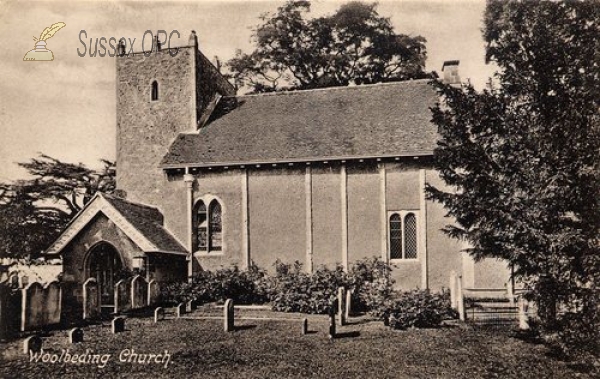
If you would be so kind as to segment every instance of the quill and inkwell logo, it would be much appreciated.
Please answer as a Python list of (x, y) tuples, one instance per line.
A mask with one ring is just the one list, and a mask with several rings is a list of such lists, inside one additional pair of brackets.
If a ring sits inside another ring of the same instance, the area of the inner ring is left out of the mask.
[(46, 27), (41, 34), (39, 38), (34, 37), (35, 44), (35, 48), (31, 50), (24, 56), (23, 61), (54, 61), (54, 56), (52, 51), (46, 48), (46, 41), (53, 36), (59, 30), (66, 26), (66, 24), (62, 22), (58, 22), (49, 27)]

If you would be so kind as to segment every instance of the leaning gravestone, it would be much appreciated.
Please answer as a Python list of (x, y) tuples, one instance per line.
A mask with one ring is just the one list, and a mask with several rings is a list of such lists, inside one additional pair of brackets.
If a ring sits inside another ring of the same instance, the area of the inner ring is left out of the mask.
[(33, 335), (33, 336), (28, 337), (24, 340), (23, 345), (23, 351), (26, 355), (27, 354), (31, 351), (31, 352), (36, 353), (41, 352), (42, 348), (42, 338), (37, 335)]
[(161, 320), (164, 320), (165, 318), (165, 313), (164, 308), (160, 307), (157, 307), (154, 312), (154, 322), (156, 323)]
[(122, 332), (124, 332), (125, 328), (125, 318), (123, 317), (115, 317), (112, 321), (111, 326), (112, 324), (112, 333), (114, 334)]
[(69, 338), (69, 342), (72, 343), (79, 343), (83, 342), (83, 338), (84, 334), (82, 329), (80, 328), (74, 328), (68, 331)]
[(232, 299), (227, 299), (224, 306), (224, 331), (226, 332), (230, 332), (234, 330), (234, 304)]

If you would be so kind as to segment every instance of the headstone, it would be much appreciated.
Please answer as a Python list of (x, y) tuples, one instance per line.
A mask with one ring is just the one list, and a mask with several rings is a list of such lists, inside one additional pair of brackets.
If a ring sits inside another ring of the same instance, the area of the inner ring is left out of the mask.
[(190, 300), (186, 302), (186, 313), (190, 313), (195, 309), (195, 305), (193, 304), (193, 300)]
[(303, 319), (302, 328), (302, 334), (305, 335), (308, 333), (308, 319), (306, 318)]
[(343, 287), (339, 287), (341, 288), (338, 288), (337, 297), (337, 305), (338, 303), (337, 311), (338, 323), (342, 326), (346, 325), (346, 319), (345, 315), (346, 309), (345, 311), (346, 305), (346, 291)]
[(99, 294), (97, 282), (95, 278), (89, 278), (84, 282), (83, 287), (83, 320), (93, 320), (99, 318), (101, 313), (100, 304)]
[(83, 342), (83, 338), (84, 334), (82, 329), (77, 327), (72, 329), (68, 331), (69, 338), (69, 342), (72, 343), (79, 343)]
[(28, 337), (24, 340), (23, 345), (23, 353), (28, 354), (30, 350), (31, 352), (36, 353), (41, 352), (42, 348), (42, 338), (37, 335), (33, 335), (33, 336)]
[(336, 299), (330, 303), (329, 310), (328, 315), (329, 313), (329, 338), (331, 339), (335, 338), (336, 334), (336, 311), (338, 307), (338, 300)]
[(157, 307), (154, 312), (154, 322), (156, 323), (161, 320), (164, 320), (165, 318), (165, 313), (164, 308), (160, 307)]
[(45, 326), (50, 325), (55, 325), (60, 323), (61, 319), (61, 287), (59, 281), (52, 281), (44, 286), (44, 293), (43, 320)]
[(186, 313), (186, 307), (185, 303), (179, 303), (176, 308), (176, 317), (180, 317), (184, 314)]
[(346, 321), (348, 320), (351, 313), (352, 305), (352, 300), (353, 290), (350, 290), (346, 291), (345, 313), (345, 317)]
[(43, 286), (37, 282), (33, 282), (21, 290), (22, 298), (21, 331), (34, 330), (39, 329), (44, 326), (44, 320), (45, 292)]
[(230, 332), (234, 330), (234, 304), (232, 299), (227, 299), (224, 306), (224, 331), (226, 332)]
[(112, 328), (112, 333), (115, 334), (117, 333), (124, 332), (125, 328), (125, 318), (123, 317), (116, 317), (112, 320), (111, 324)]
[(157, 282), (153, 279), (148, 283), (148, 305), (150, 306), (154, 305), (158, 302), (159, 298), (159, 287)]

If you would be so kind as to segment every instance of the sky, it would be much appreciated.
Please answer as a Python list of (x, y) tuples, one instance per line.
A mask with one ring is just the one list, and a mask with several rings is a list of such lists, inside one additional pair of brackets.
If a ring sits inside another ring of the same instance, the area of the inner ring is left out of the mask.
[[(67, 162), (82, 163), (91, 168), (100, 168), (100, 158), (114, 160), (116, 153), (116, 115), (115, 58), (80, 56), (84, 49), (80, 36), (89, 43), (89, 38), (135, 38), (134, 47), (138, 51), (146, 30), (178, 31), (182, 37), (173, 34), (173, 46), (186, 45), (191, 29), (197, 32), (200, 50), (212, 60), (216, 55), (223, 62), (233, 57), (237, 48), (249, 53), (252, 49), (251, 28), (259, 23), (261, 14), (275, 11), (284, 1), (253, 1), (217, 0), (174, 2), (155, 2), (141, 1), (129, 2), (99, 1), (37, 2), (0, 0), (0, 163), (0, 183), (26, 178), (26, 172), (15, 163), (25, 162), (42, 153)], [(377, 8), (379, 15), (390, 18), (396, 32), (413, 36), (420, 35), (427, 39), (427, 71), (440, 71), (445, 60), (460, 60), (460, 75), (463, 81), (469, 79), (478, 88), (482, 88), (496, 68), (485, 64), (485, 46), (481, 32), (485, 0), (411, 0), (381, 0)], [(25, 62), (22, 57), (36, 46), (33, 37), (39, 37), (44, 28), (58, 22), (63, 22), (67, 25), (47, 41), (47, 48), (54, 53), (54, 61)], [(332, 13), (344, 2), (331, 0), (313, 0), (310, 15), (319, 16)]]

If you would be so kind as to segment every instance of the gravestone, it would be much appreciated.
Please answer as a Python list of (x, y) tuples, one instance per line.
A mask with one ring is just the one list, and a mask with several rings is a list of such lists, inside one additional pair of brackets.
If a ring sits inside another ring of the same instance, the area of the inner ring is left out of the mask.
[(42, 342), (43, 344), (42, 338), (37, 335), (33, 335), (31, 336), (26, 338), (23, 343), (23, 351), (25, 354), (29, 354), (29, 351), (36, 353), (41, 352), (42, 348)]
[(111, 324), (112, 328), (112, 333), (115, 334), (117, 333), (124, 332), (125, 328), (125, 318), (123, 317), (116, 317), (112, 320)]
[(164, 308), (160, 307), (157, 307), (154, 312), (154, 322), (157, 323), (157, 322), (165, 319), (165, 313)]
[(180, 317), (184, 314), (186, 313), (186, 304), (184, 303), (179, 303), (176, 308), (176, 317)]
[(186, 302), (186, 307), (185, 309), (186, 313), (191, 313), (194, 309), (195, 311), (195, 306), (193, 302), (193, 300), (190, 300)]
[(97, 282), (95, 278), (89, 278), (84, 282), (83, 287), (83, 320), (94, 320), (100, 317), (101, 312), (99, 295), (98, 286)]
[(72, 343), (79, 343), (83, 342), (83, 338), (84, 334), (82, 329), (77, 327), (72, 329), (68, 331), (69, 338), (69, 342)]
[(335, 299), (330, 303), (328, 315), (329, 313), (329, 338), (331, 339), (335, 338), (336, 334), (336, 311), (339, 305), (338, 306), (338, 301), (339, 300)]
[(232, 299), (227, 299), (224, 306), (224, 331), (226, 332), (230, 332), (234, 330), (234, 304)]
[(306, 318), (304, 318), (302, 324), (302, 334), (305, 335), (308, 333), (308, 319)]

